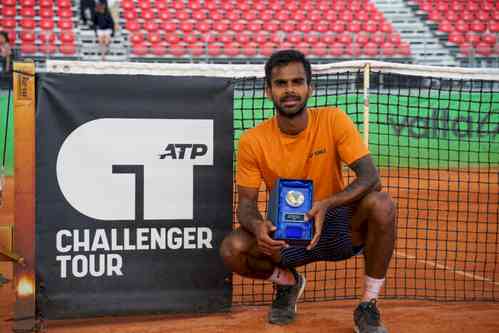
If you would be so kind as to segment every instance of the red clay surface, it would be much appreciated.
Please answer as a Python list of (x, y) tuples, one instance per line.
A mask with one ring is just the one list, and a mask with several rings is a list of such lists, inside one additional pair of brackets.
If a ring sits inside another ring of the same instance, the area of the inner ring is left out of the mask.
[[(499, 248), (498, 216), (499, 212), (499, 169), (447, 171), (437, 170), (381, 170), (385, 189), (396, 199), (398, 207), (398, 237), (396, 250), (383, 292), (384, 296), (398, 300), (380, 300), (380, 306), (385, 323), (392, 333), (431, 332), (499, 332), (499, 268), (497, 263)], [(272, 288), (270, 284), (234, 276), (234, 307), (230, 313), (206, 315), (171, 315), (107, 318), (73, 321), (51, 321), (46, 323), (46, 331), (53, 333), (118, 332), (122, 333), (207, 332), (352, 332), (352, 314), (356, 300), (323, 302), (327, 299), (351, 298), (360, 295), (363, 265), (360, 257), (339, 263), (316, 263), (300, 269), (306, 272), (308, 283), (303, 299), (311, 301), (301, 304), (297, 322), (287, 327), (276, 327), (266, 323), (267, 306), (242, 306), (237, 304), (262, 304), (271, 301)], [(10, 332), (11, 322), (6, 320), (12, 317), (13, 287), (8, 285), (0, 288), (0, 333)], [(0, 223), (12, 223), (11, 204), (7, 201), (6, 207), (0, 208)], [(453, 303), (406, 300), (402, 298), (419, 299), (473, 301)], [(0, 272), (5, 275), (12, 274), (10, 264), (0, 263)], [(9, 178), (8, 187), (13, 184)]]

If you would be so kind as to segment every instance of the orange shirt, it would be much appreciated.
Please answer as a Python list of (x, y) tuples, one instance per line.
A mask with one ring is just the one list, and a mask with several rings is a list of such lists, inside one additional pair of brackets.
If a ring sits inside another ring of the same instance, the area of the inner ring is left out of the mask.
[(320, 108), (308, 108), (308, 121), (306, 129), (298, 134), (293, 136), (282, 133), (278, 126), (276, 117), (267, 120), (255, 127), (244, 132), (241, 136), (238, 151), (236, 181), (238, 185), (253, 188), (259, 188), (263, 180), (269, 190), (273, 187), (277, 178), (300, 179), (308, 179), (313, 181), (314, 187), (314, 200), (322, 200), (343, 189), (344, 185), (341, 169), (341, 161), (348, 165), (369, 153), (357, 129), (351, 119), (344, 112), (337, 108), (324, 107)]

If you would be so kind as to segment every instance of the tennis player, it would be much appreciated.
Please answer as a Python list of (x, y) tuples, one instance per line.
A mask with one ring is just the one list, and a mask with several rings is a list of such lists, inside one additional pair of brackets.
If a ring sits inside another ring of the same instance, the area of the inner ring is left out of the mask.
[[(354, 313), (354, 328), (357, 333), (383, 333), (388, 332), (381, 321), (376, 301), (385, 278), (394, 247), (396, 208), (390, 196), (381, 190), (380, 178), (369, 152), (351, 119), (340, 109), (331, 107), (307, 108), (306, 104), (313, 91), (311, 83), (311, 65), (302, 53), (295, 50), (282, 50), (273, 54), (265, 63), (266, 85), (266, 96), (272, 100), (277, 111), (276, 116), (245, 132), (240, 138), (236, 177), (239, 199), (237, 214), (241, 227), (230, 234), (223, 241), (220, 251), (225, 264), (235, 273), (247, 277), (272, 281), (276, 286), (276, 292), (268, 317), (269, 323), (281, 325), (293, 322), (296, 316), (297, 303), (305, 288), (306, 278), (294, 268), (316, 261), (340, 261), (363, 253), (365, 260), (365, 280), (363, 296)], [(262, 181), (271, 190), (277, 178), (312, 180), (314, 185), (314, 205), (308, 213), (308, 218), (314, 218), (315, 233), (311, 242), (307, 247), (291, 246), (284, 241), (272, 239), (271, 234), (275, 229), (274, 225), (260, 214), (257, 203), (259, 189)], [(343, 162), (357, 175), (349, 185), (344, 186), (341, 169)]]

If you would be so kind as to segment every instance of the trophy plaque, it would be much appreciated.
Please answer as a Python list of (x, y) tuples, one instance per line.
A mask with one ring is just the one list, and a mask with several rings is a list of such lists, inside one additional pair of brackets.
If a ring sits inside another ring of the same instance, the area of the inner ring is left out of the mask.
[(312, 208), (313, 200), (313, 184), (311, 180), (283, 179), (278, 179), (273, 189), (270, 194), (268, 205), (268, 218), (277, 228), (273, 234), (273, 238), (277, 240), (285, 240), (288, 244), (298, 246), (305, 246), (309, 244), (313, 237), (314, 231), (314, 223), (313, 219), (306, 221), (306, 213)]

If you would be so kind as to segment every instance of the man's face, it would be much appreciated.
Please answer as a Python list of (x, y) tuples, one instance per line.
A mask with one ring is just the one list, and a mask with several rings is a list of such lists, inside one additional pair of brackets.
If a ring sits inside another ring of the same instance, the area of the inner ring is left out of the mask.
[(272, 99), (277, 110), (280, 115), (290, 118), (292, 118), (302, 113), (305, 108), (308, 98), (312, 92), (312, 88), (307, 81), (306, 73), (303, 64), (299, 62), (293, 62), (285, 65), (274, 67), (272, 71), (270, 86), (266, 86), (266, 93), (268, 98)]

